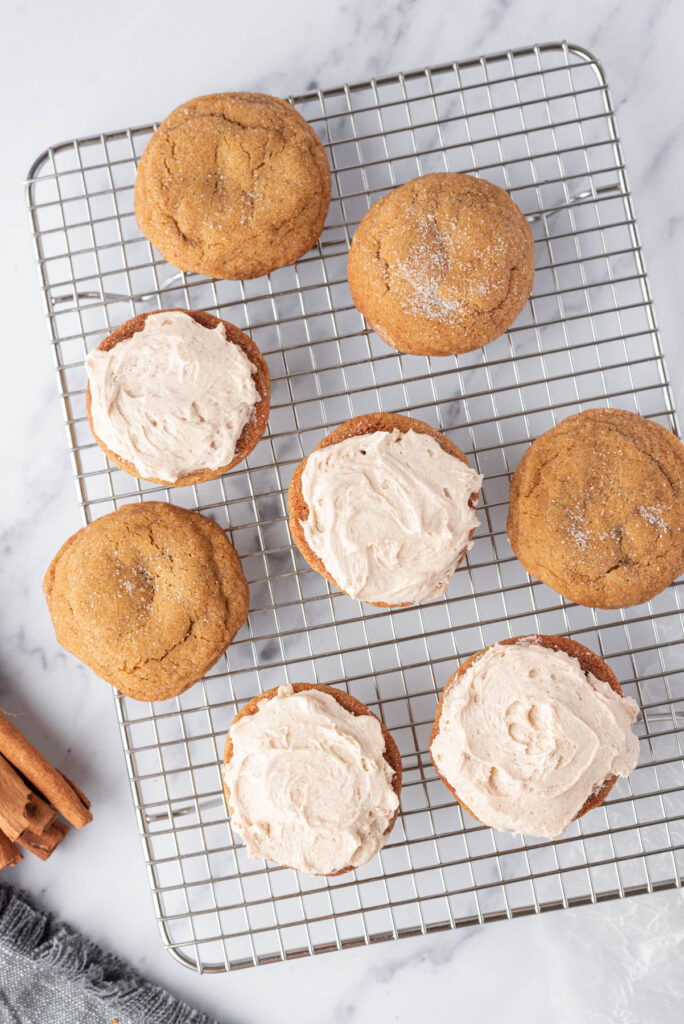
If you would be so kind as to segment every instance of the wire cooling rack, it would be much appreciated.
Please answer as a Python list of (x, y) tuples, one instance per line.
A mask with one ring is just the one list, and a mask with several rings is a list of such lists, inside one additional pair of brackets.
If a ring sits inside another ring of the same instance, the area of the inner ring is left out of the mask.
[[(30, 172), (28, 200), (78, 496), (85, 522), (128, 502), (162, 497), (212, 516), (230, 533), (251, 584), (249, 623), (206, 679), (179, 698), (151, 706), (117, 696), (116, 705), (153, 898), (164, 942), (180, 961), (200, 971), (218, 971), (680, 885), (684, 872), (684, 661), (681, 585), (674, 585), (647, 605), (621, 611), (597, 611), (571, 605), (527, 575), (512, 554), (505, 533), (509, 477), (530, 440), (573, 412), (600, 404), (637, 410), (675, 430), (676, 425), (607, 85), (598, 61), (579, 47), (553, 43), (300, 96), (292, 100), (327, 145), (335, 183), (329, 218), (319, 246), (296, 264), (254, 281), (229, 282), (176, 273), (140, 236), (132, 210), (136, 162), (155, 126), (119, 131), (54, 146), (39, 157)], [(436, 777), (427, 744), (439, 693), (461, 659), (504, 636), (533, 632), (572, 635), (606, 657), (642, 710), (640, 764), (629, 780), (619, 781), (606, 804), (574, 823), (555, 844), (490, 831), (465, 815)], [(297, 462), (331, 429), (351, 416), (378, 410), (407, 412), (448, 433), (485, 477), (476, 543), (443, 600), (396, 611), (372, 609), (333, 590), (292, 548), (286, 520), (286, 490)], [(257, 692), (288, 681), (316, 681), (346, 688), (380, 714), (401, 748), (405, 777), (400, 818), (383, 852), (356, 872), (334, 879), (316, 879), (249, 858), (231, 830), (221, 794), (220, 766), (225, 734), (237, 708)], [(509, 190), (534, 225), (537, 276), (531, 301), (508, 334), (459, 360), (399, 355), (367, 330), (350, 300), (345, 271), (350, 236), (369, 204), (393, 186), (425, 172), (444, 170), (476, 172)], [(146, 310), (172, 306), (210, 310), (248, 330), (267, 358), (273, 383), (270, 429), (247, 461), (219, 480), (171, 492), (136, 480), (110, 465), (92, 439), (85, 415), (84, 355), (123, 320)]]

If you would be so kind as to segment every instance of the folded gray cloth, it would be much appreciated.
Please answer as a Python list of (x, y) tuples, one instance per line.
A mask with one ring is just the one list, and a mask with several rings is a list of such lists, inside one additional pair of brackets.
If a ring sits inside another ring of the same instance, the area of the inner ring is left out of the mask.
[(112, 1024), (113, 1020), (121, 1024), (215, 1024), (204, 1014), (194, 1010), (143, 978), (125, 962), (105, 952), (65, 924), (36, 909), (24, 893), (0, 882), (0, 1024)]

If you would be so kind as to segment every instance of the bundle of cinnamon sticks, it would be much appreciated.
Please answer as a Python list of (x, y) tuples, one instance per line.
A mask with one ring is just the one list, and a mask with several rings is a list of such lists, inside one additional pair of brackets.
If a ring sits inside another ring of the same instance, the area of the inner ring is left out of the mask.
[(23, 858), (22, 847), (45, 861), (69, 831), (69, 825), (57, 819), (60, 813), (73, 827), (80, 828), (92, 820), (89, 800), (75, 785), (45, 759), (0, 710), (0, 869), (17, 864)]

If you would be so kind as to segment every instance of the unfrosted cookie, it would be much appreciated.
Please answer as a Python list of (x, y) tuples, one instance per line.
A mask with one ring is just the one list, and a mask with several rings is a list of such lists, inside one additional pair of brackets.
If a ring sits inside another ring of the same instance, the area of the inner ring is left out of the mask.
[(377, 201), (364, 216), (354, 236), (348, 257), (348, 278), (353, 301), (375, 332), (401, 352), (428, 355), (460, 354), (480, 347), (507, 331), (529, 298), (534, 278), (534, 243), (529, 223), (507, 193), (490, 182), (464, 174), (434, 173), (406, 182)]
[(554, 839), (574, 820), (601, 804), (619, 777), (630, 774), (639, 757), (638, 737), (631, 731), (639, 710), (632, 698), (625, 698), (614, 672), (599, 656), (573, 640), (555, 636), (535, 635), (502, 640), (466, 659), (447, 683), (440, 700), (430, 740), (431, 758), (443, 783), (471, 816), (496, 829)]
[(270, 402), (270, 378), (268, 367), (256, 344), (234, 325), (207, 313), (174, 308), (142, 314), (129, 320), (103, 340), (86, 360), (89, 380), (86, 397), (87, 416), (96, 441), (111, 461), (133, 476), (169, 486), (186, 486), (219, 477), (245, 458), (260, 440), (268, 421)]
[(178, 695), (202, 678), (223, 653), (247, 617), (249, 593), (239, 558), (220, 526), (201, 514), (160, 501), (126, 505), (81, 529), (62, 546), (47, 571), (43, 586), (58, 642), (123, 694), (144, 701), (163, 700)]
[(297, 546), (312, 567), (347, 595), (380, 607), (416, 604), (442, 595), (470, 545), (478, 520), (474, 510), (483, 478), (470, 467), (465, 456), (451, 440), (424, 422), (396, 414), (376, 413), (350, 419), (323, 439), (295, 471), (288, 493), (290, 530)]
[(512, 478), (507, 528), (511, 546), (527, 571), (569, 600), (591, 607), (608, 608), (628, 607), (650, 600), (684, 572), (684, 446), (669, 430), (632, 412), (616, 409), (592, 409), (570, 417), (540, 437), (526, 451)]
[(250, 857), (263, 857), (314, 875), (341, 875), (367, 862), (385, 843), (398, 814), (402, 773), (400, 752), (383, 722), (362, 703), (342, 690), (319, 684), (296, 683), (275, 688), (254, 697), (236, 714), (227, 736), (224, 760), (224, 790), (234, 828), (245, 840)]
[(180, 106), (165, 118), (150, 140), (140, 160), (135, 186), (135, 216), (142, 232), (174, 267), (215, 277), (233, 279), (255, 278), (296, 260), (314, 245), (323, 229), (330, 199), (330, 171), (325, 149), (311, 127), (290, 104), (278, 98), (258, 93), (224, 93), (197, 97)]

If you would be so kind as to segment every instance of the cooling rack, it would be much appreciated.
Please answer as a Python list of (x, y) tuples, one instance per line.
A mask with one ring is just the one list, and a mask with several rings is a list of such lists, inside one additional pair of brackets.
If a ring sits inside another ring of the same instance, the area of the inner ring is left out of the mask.
[[(199, 971), (219, 971), (680, 885), (684, 872), (684, 663), (682, 585), (674, 585), (649, 604), (622, 611), (599, 611), (573, 606), (528, 577), (512, 554), (505, 531), (509, 477), (531, 439), (580, 408), (609, 405), (630, 409), (677, 429), (607, 84), (599, 62), (579, 46), (551, 43), (299, 96), (292, 100), (327, 145), (335, 183), (328, 223), (318, 247), (297, 263), (256, 281), (228, 282), (177, 273), (140, 236), (133, 213), (135, 165), (155, 125), (107, 133), (54, 146), (36, 159), (26, 190), (74, 474), (84, 523), (127, 502), (161, 497), (207, 513), (229, 531), (251, 584), (250, 622), (207, 678), (177, 699), (149, 706), (116, 696), (122, 740), (156, 913), (165, 944), (181, 962)], [(435, 776), (427, 741), (440, 692), (459, 660), (502, 637), (530, 632), (572, 635), (604, 656), (640, 707), (641, 762), (629, 780), (620, 780), (606, 803), (577, 822), (554, 844), (495, 832), (467, 817)], [(332, 428), (352, 416), (379, 410), (411, 413), (447, 433), (485, 477), (476, 543), (443, 600), (395, 611), (373, 609), (332, 590), (293, 550), (286, 522), (286, 490), (296, 464)], [(255, 693), (287, 681), (315, 681), (344, 687), (382, 716), (402, 751), (405, 779), (400, 817), (385, 849), (370, 864), (338, 879), (315, 879), (248, 858), (232, 831), (221, 795), (220, 765), (225, 734), (237, 708)], [(435, 170), (475, 171), (510, 191), (532, 223), (536, 242), (536, 279), (532, 299), (508, 334), (459, 360), (399, 355), (367, 330), (350, 300), (344, 267), (351, 234), (369, 204), (398, 182)], [(268, 360), (273, 384), (270, 429), (247, 461), (219, 480), (172, 492), (134, 479), (107, 463), (86, 423), (84, 355), (109, 331), (140, 311), (172, 306), (209, 310), (249, 331)]]

